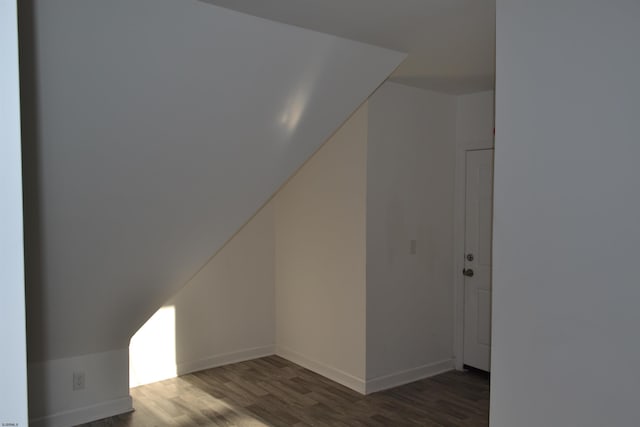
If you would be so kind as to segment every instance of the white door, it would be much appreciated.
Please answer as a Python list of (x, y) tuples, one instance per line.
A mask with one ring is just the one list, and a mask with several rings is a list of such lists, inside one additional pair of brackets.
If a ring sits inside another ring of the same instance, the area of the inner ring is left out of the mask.
[(471, 150), (466, 152), (465, 222), (464, 287), (464, 341), (463, 364), (486, 371), (490, 371), (491, 323), (491, 282), (493, 175), (493, 150)]

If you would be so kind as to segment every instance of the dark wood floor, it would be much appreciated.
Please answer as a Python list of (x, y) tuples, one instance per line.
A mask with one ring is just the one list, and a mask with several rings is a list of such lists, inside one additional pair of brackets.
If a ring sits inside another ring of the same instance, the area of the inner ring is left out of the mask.
[(450, 372), (389, 390), (364, 396), (277, 356), (263, 358), (212, 369), (132, 389), (135, 412), (84, 425), (93, 427), (112, 426), (282, 426), (288, 427), (317, 426), (385, 426), (416, 426), (479, 427), (488, 426), (489, 380), (476, 373)]

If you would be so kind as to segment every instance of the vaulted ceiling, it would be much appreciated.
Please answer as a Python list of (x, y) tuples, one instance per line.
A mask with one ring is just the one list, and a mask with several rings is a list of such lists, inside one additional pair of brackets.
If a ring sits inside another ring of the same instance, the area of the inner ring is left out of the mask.
[(454, 93), (471, 92), (494, 88), (495, 28), (495, 0), (268, 0), (199, 0), (264, 18), (408, 53), (408, 57), (393, 74), (391, 79), (402, 83), (425, 88)]

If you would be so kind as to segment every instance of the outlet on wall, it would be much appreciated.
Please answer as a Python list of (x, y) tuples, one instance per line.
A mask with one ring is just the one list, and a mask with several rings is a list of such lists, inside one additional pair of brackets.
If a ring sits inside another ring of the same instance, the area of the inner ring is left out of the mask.
[(74, 371), (73, 374), (73, 391), (76, 391), (85, 389), (85, 372), (79, 371)]

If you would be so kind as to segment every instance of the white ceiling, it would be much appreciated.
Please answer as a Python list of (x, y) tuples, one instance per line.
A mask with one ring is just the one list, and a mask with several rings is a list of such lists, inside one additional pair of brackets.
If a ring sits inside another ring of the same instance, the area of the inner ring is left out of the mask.
[(342, 37), (406, 52), (410, 55), (392, 76), (392, 80), (424, 88), (454, 93), (466, 93), (493, 88), (495, 67), (495, 0), (268, 0), (199, 0), (253, 15)]

